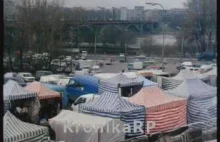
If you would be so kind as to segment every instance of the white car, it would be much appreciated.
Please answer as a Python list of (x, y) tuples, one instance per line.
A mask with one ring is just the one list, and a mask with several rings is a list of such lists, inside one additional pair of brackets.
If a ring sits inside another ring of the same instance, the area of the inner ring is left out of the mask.
[(57, 85), (66, 86), (69, 82), (69, 80), (73, 77), (66, 77), (63, 79), (59, 79), (58, 83), (57, 84)]
[[(91, 94), (87, 94), (83, 95), (77, 98), (75, 102), (73, 103), (71, 107), (73, 111), (78, 111), (79, 113), (79, 108), (80, 104), (86, 103), (92, 101), (100, 96), (101, 95)], [(128, 100), (128, 98), (126, 97), (122, 97), (123, 99)]]
[(60, 79), (64, 79), (66, 76), (67, 75), (59, 74), (53, 74), (51, 75), (41, 76), (40, 78), (40, 82), (47, 83), (57, 84)]
[(91, 73), (92, 75), (97, 74), (102, 72), (102, 70), (100, 70), (100, 66), (96, 65), (91, 68)]
[(112, 63), (112, 59), (111, 58), (107, 58), (106, 61), (105, 65), (106, 64), (107, 65), (111, 65)]
[(192, 67), (192, 62), (183, 62), (181, 65), (185, 67)]
[(85, 94), (87, 95), (83, 95), (76, 99), (76, 102), (75, 100), (74, 105), (73, 103), (71, 107), (73, 111), (78, 111), (79, 113), (79, 105), (83, 103), (86, 103), (92, 101), (97, 98), (99, 97), (99, 95), (93, 94)]
[(65, 67), (66, 66), (66, 62), (62, 61), (58, 59), (54, 59), (53, 61), (52, 59), (51, 65)]
[(25, 82), (31, 82), (35, 81), (35, 77), (32, 77), (34, 76), (30, 73), (26, 72), (21, 72), (17, 74), (19, 75), (17, 76), (19, 76), (25, 80)]
[(7, 78), (13, 77), (17, 77), (18, 74), (14, 72), (8, 72), (4, 74), (4, 77)]

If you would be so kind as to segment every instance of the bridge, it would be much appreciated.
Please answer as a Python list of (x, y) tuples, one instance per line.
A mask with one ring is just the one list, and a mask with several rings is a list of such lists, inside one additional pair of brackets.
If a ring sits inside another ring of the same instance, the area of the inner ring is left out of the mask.
[[(119, 29), (124, 30), (133, 30), (137, 32), (142, 32), (147, 29), (149, 30), (153, 30), (154, 29), (158, 26), (158, 22), (156, 21), (146, 21), (128, 20), (114, 20), (96, 21), (83, 21), (65, 20), (61, 19), (62, 24), (63, 22), (64, 27), (78, 28), (81, 27), (87, 27), (91, 29), (94, 29), (94, 27), (99, 27), (106, 28), (112, 26), (113, 26)], [(15, 27), (17, 28), (22, 27), (25, 22), (20, 21), (16, 21), (10, 20), (12, 21), (6, 20), (4, 22), (5, 26), (10, 27)], [(37, 20), (36, 22), (38, 22)]]

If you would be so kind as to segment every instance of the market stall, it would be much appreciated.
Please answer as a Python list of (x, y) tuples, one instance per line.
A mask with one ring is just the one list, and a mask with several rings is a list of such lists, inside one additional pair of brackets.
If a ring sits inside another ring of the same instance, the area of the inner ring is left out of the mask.
[[(56, 141), (75, 142), (119, 142), (124, 140), (125, 138), (125, 134), (124, 136), (123, 129), (124, 123), (118, 119), (115, 119), (103, 117), (93, 116), (85, 114), (75, 112), (67, 110), (62, 110), (58, 115), (53, 118), (49, 119), (49, 123), (52, 129), (55, 131), (56, 135)], [(113, 130), (113, 126), (119, 125), (119, 132)], [(68, 131), (67, 129), (65, 134), (65, 128), (67, 124), (68, 126)]]
[(203, 74), (197, 73), (196, 72), (185, 69), (186, 70), (181, 70), (176, 76), (172, 77), (163, 77), (162, 80), (162, 88), (165, 90), (172, 89), (176, 87), (182, 83), (185, 79), (194, 79), (196, 78), (201, 80), (207, 83), (209, 83), (209, 79), (208, 76)]
[(41, 83), (36, 81), (32, 83), (25, 87), (25, 90), (27, 90), (31, 92), (36, 92), (38, 97), (40, 100), (41, 107), (40, 112), (40, 119), (45, 121), (44, 122), (46, 123), (47, 119), (52, 117), (56, 115), (58, 109), (61, 109), (62, 103), (62, 98), (59, 92), (58, 92), (51, 90)]
[(126, 134), (128, 136), (136, 136), (141, 135), (143, 134), (139, 131), (135, 132), (133, 128), (135, 120), (136, 121), (140, 121), (144, 123), (145, 121), (145, 110), (144, 106), (136, 105), (129, 102), (117, 94), (107, 92), (103, 92), (99, 97), (92, 101), (85, 104), (80, 105), (80, 112), (86, 113), (89, 114), (96, 115), (100, 116), (113, 118), (120, 119), (131, 126), (131, 132)]
[(152, 81), (147, 79), (146, 78), (142, 76), (138, 76), (137, 79), (138, 80), (145, 82), (143, 83), (143, 87), (157, 86), (158, 86), (158, 83)]
[(62, 93), (62, 108), (66, 108), (68, 105), (68, 94), (66, 90), (66, 87), (64, 86), (54, 84), (44, 83), (42, 84), (46, 86), (44, 87), (46, 87), (54, 91)]
[(151, 86), (153, 87), (146, 87), (142, 89), (136, 94), (128, 99), (130, 102), (139, 105), (144, 105), (146, 109), (146, 124), (148, 121), (152, 121), (155, 123), (155, 127), (148, 132), (146, 130), (146, 134), (149, 134), (159, 132), (164, 132), (172, 130), (180, 127), (186, 125), (186, 99), (170, 96), (166, 95), (161, 89), (155, 86)]
[[(3, 90), (4, 90), (3, 94), (4, 106), (4, 111), (10, 110), (13, 112), (15, 112), (19, 108), (21, 111), (18, 112), (21, 117), (25, 119), (26, 118), (31, 114), (29, 112), (33, 111), (37, 110), (40, 108), (39, 99), (38, 101), (37, 93), (26, 90), (20, 86), (19, 85), (18, 83), (12, 80), (10, 80), (5, 84), (4, 85)], [(35, 110), (34, 109), (32, 106), (29, 105), (32, 103), (36, 104), (36, 106)], [(28, 107), (29, 109), (29, 111), (25, 111), (23, 114), (23, 108), (25, 108)], [(27, 119), (26, 121), (28, 121)]]
[(212, 127), (214, 122), (216, 124), (217, 122), (210, 121), (216, 119), (217, 115), (217, 88), (215, 87), (210, 86), (202, 81), (198, 79), (187, 79), (180, 85), (176, 88), (169, 90), (166, 91), (166, 93), (172, 96), (177, 96), (182, 98), (186, 98), (188, 102), (187, 103), (187, 114), (188, 124), (195, 123), (205, 123), (203, 124), (199, 124), (198, 127), (204, 129), (208, 129)]
[(112, 77), (112, 78), (107, 79), (103, 79), (99, 80), (99, 94), (102, 94), (104, 92), (119, 93), (120, 96), (124, 96), (125, 97), (133, 95), (136, 92), (133, 92), (134, 88), (137, 88), (139, 89), (142, 88), (143, 84), (143, 82), (139, 80), (135, 79), (129, 78), (125, 75), (121, 73), (117, 75)]
[(7, 111), (5, 115), (4, 114), (3, 123), (4, 127), (3, 128), (4, 138), (4, 142), (34, 142), (39, 141), (44, 142), (48, 142), (49, 135), (48, 128), (46, 127), (36, 125), (24, 122), (15, 117), (13, 114), (8, 111)]
[(213, 68), (213, 69), (203, 74), (209, 77), (210, 81), (210, 85), (215, 86), (216, 86), (217, 82), (217, 68)]

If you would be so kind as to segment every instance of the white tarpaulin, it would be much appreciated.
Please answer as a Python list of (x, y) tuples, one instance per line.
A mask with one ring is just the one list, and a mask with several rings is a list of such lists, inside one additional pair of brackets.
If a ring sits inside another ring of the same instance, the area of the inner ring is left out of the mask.
[[(93, 116), (85, 114), (75, 112), (67, 110), (62, 110), (58, 115), (51, 119), (49, 119), (49, 123), (52, 129), (55, 131), (56, 135), (56, 141), (75, 142), (119, 142), (124, 140), (125, 136), (122, 130), (124, 125), (125, 124), (121, 121), (117, 119), (102, 117)], [(120, 132), (115, 131), (114, 132), (112, 127), (117, 125), (118, 123), (120, 126), (119, 128)], [(65, 129), (68, 126), (69, 129)]]

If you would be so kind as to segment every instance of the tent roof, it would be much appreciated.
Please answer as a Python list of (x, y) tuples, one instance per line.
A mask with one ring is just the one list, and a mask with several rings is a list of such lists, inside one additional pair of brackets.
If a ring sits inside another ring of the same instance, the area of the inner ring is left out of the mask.
[(136, 72), (126, 72), (122, 73), (127, 77), (130, 78), (137, 78), (138, 76)]
[(136, 78), (138, 79), (136, 80), (140, 80), (144, 82), (143, 86), (145, 87), (152, 86), (158, 86), (158, 83), (156, 83), (145, 78), (146, 77), (140, 76)]
[(167, 64), (165, 67), (164, 71), (169, 73), (172, 74), (176, 74), (180, 71), (176, 68), (176, 66), (172, 64)]
[(205, 73), (204, 74), (204, 75), (211, 76), (217, 76), (217, 68), (213, 68), (213, 69)]
[(110, 113), (118, 114), (118, 115), (122, 112), (127, 112), (138, 111), (143, 110), (143, 106), (137, 105), (131, 103), (119, 96), (119, 94), (110, 93), (108, 92), (104, 92), (96, 99), (92, 101), (85, 104), (80, 105), (80, 109), (85, 110), (91, 110), (95, 112), (99, 112)]
[(106, 124), (107, 121), (111, 121), (113, 119), (111, 118), (95, 116), (92, 116), (87, 114), (79, 113), (73, 111), (67, 110), (62, 110), (58, 115), (50, 119), (49, 120), (50, 125), (54, 122), (52, 121), (67, 120), (68, 122), (72, 122), (71, 121), (75, 123), (76, 124), (90, 124), (94, 125), (99, 124), (104, 124), (102, 125)]
[(120, 87), (125, 87), (138, 85), (142, 85), (143, 83), (142, 81), (135, 79), (129, 78), (125, 75), (122, 73), (119, 74), (109, 79), (103, 80), (100, 81), (111, 83), (109, 84), (120, 85)]
[(41, 139), (42, 141), (42, 136), (40, 135), (44, 135), (47, 139), (46, 135), (47, 137), (48, 132), (48, 128), (47, 127), (39, 126), (32, 124), (24, 122), (15, 117), (15, 116), (8, 111), (7, 111), (5, 115), (4, 116), (3, 120), (4, 126), (4, 140), (5, 142), (18, 141), (28, 141), (32, 140), (32, 142), (35, 138), (35, 141)]
[(175, 76), (170, 79), (174, 79), (179, 80), (190, 79), (196, 78), (200, 79), (204, 79), (208, 77), (205, 75), (200, 74), (186, 69), (187, 70), (182, 70)]
[[(174, 101), (184, 100), (184, 99), (176, 97), (166, 95), (159, 87), (153, 86), (151, 87), (146, 87), (141, 89), (138, 93), (133, 96), (129, 98), (129, 101), (133, 103), (143, 105), (147, 108), (149, 108), (159, 106), (164, 104), (168, 104)], [(172, 103), (171, 105), (173, 105)]]
[(12, 80), (10, 80), (5, 84), (4, 85), (4, 100), (11, 100), (20, 99), (29, 98), (36, 97), (37, 95), (36, 93), (26, 90), (23, 88), (16, 82)]
[(177, 87), (173, 89), (169, 90), (168, 90), (165, 92), (171, 95), (186, 98), (191, 96), (192, 97), (201, 97), (216, 96), (217, 92), (217, 91), (216, 87), (209, 86), (209, 85), (198, 79), (189, 79), (185, 80)]
[(37, 82), (36, 81), (32, 83), (25, 87), (26, 90), (34, 92), (37, 92), (37, 94), (40, 100), (41, 99), (46, 99), (60, 97), (60, 93), (55, 91), (51, 90), (42, 84), (43, 83)]
[(100, 79), (109, 79), (117, 75), (116, 73), (97, 73), (99, 74), (95, 74), (94, 76)]

